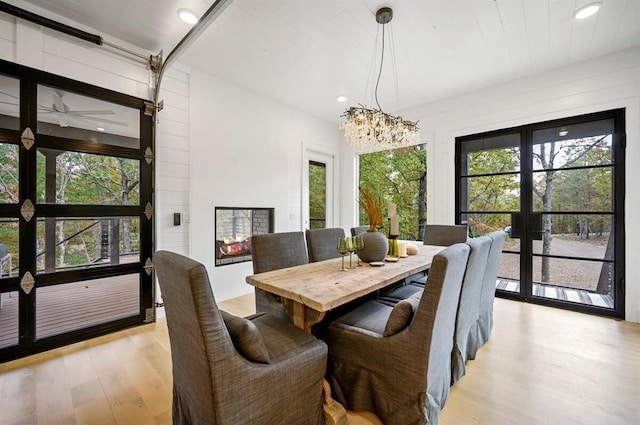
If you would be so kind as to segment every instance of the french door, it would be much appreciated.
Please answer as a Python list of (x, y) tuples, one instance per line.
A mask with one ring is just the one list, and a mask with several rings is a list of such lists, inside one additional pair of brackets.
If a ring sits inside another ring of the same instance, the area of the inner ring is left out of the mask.
[(505, 230), (508, 235), (501, 259), (496, 287), (497, 295), (548, 305), (624, 318), (624, 110), (609, 111), (456, 138), (456, 210), (458, 223), (467, 223), (471, 236), (478, 236), (496, 230)]
[(303, 228), (308, 229), (316, 229), (333, 227), (334, 219), (334, 156), (329, 154), (307, 149), (304, 155), (305, 157), (303, 165), (303, 198), (305, 201), (303, 205)]
[(0, 75), (0, 255), (0, 361), (20, 357), (108, 332), (153, 320), (153, 287), (150, 267), (144, 267), (152, 252), (152, 121), (142, 100), (50, 74), (2, 61)]

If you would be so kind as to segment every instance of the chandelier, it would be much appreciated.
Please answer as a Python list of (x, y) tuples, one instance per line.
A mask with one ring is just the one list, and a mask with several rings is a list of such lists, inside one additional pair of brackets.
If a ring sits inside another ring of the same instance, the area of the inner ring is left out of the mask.
[(377, 92), (383, 67), (385, 47), (385, 25), (391, 21), (393, 13), (391, 8), (385, 7), (376, 11), (376, 21), (382, 25), (382, 50), (380, 66), (374, 92), (377, 109), (369, 108), (361, 104), (348, 108), (341, 116), (345, 118), (340, 127), (344, 132), (346, 138), (356, 150), (373, 149), (391, 149), (418, 144), (420, 140), (420, 136), (417, 122), (408, 121), (399, 116), (394, 116), (384, 112), (380, 106)]

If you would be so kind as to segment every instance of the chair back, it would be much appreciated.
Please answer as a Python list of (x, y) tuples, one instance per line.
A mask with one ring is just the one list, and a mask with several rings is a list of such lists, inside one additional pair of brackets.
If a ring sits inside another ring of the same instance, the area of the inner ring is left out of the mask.
[(340, 257), (340, 254), (337, 250), (337, 240), (346, 236), (343, 228), (325, 228), (321, 229), (306, 229), (306, 239), (309, 261), (310, 262), (316, 262)]
[(447, 225), (427, 224), (425, 227), (425, 233), (423, 238), (423, 242), (425, 245), (448, 246), (457, 243), (465, 243), (468, 237), (467, 225)]
[(410, 327), (416, 327), (417, 335), (425, 335), (427, 339), (426, 347), (428, 351), (426, 364), (427, 392), (441, 407), (447, 399), (451, 378), (451, 354), (453, 347), (455, 325), (462, 284), (470, 250), (468, 245), (460, 243), (446, 248), (434, 257), (416, 316)]
[(456, 325), (454, 339), (454, 345), (452, 353), (452, 384), (458, 381), (465, 373), (465, 362), (470, 359), (469, 353), (475, 357), (477, 342), (476, 324), (478, 319), (480, 304), (480, 295), (490, 248), (492, 241), (487, 235), (476, 238), (471, 238), (466, 242), (470, 249), (469, 256), (462, 285), (456, 320)]
[[(172, 252), (159, 251), (154, 254), (154, 266), (164, 302), (170, 341), (173, 370), (174, 397), (180, 397), (174, 401), (174, 418), (188, 416), (194, 423), (215, 423), (216, 412), (214, 406), (214, 380), (211, 365), (219, 363), (233, 354), (232, 344), (221, 315), (216, 304), (205, 267), (194, 260)], [(176, 413), (176, 405), (180, 407)]]
[(496, 231), (487, 235), (492, 241), (489, 253), (482, 285), (480, 299), (479, 319), (478, 324), (480, 341), (480, 345), (484, 344), (489, 338), (492, 329), (493, 321), (493, 306), (495, 295), (497, 274), (503, 248), (506, 237), (505, 231)]
[[(261, 273), (309, 263), (303, 231), (296, 232), (286, 232), (255, 235), (251, 236), (251, 242), (253, 269), (254, 273)], [(279, 299), (272, 294), (255, 287), (255, 298), (256, 312), (267, 312), (285, 317), (289, 317)]]
[(261, 273), (308, 263), (308, 259), (304, 235), (300, 230), (295, 232), (286, 232), (255, 235), (251, 236), (251, 244), (253, 268), (253, 273)]
[(350, 229), (351, 235), (352, 236), (356, 236), (368, 230), (369, 228), (369, 226), (359, 226), (357, 227), (353, 227)]

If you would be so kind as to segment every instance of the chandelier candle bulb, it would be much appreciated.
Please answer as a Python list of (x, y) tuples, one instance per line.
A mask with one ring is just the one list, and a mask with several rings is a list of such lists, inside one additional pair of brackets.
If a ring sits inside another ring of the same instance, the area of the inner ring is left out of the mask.
[(391, 217), (390, 230), (390, 234), (393, 235), (399, 235), (399, 215), (395, 214)]

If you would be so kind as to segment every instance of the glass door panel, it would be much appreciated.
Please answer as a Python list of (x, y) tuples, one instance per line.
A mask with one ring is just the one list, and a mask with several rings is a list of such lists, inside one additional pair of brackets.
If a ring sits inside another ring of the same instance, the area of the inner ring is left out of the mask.
[[(144, 100), (13, 64), (0, 60), (4, 74), (0, 74), (0, 362), (32, 354), (59, 346), (154, 320), (154, 296), (153, 275), (144, 265), (152, 260), (154, 215), (152, 186), (153, 160), (152, 149), (153, 121)], [(27, 127), (35, 134), (32, 146), (23, 145), (21, 137)]]
[(37, 92), (37, 133), (70, 139), (96, 142), (116, 146), (133, 149), (140, 149), (140, 114), (139, 110), (56, 87), (38, 85)]
[(20, 80), (0, 74), (0, 129), (19, 130), (20, 128)]
[(309, 161), (308, 173), (309, 177), (309, 228), (313, 229), (326, 228), (327, 203), (327, 166), (325, 162)]
[(524, 126), (500, 132), (458, 138), (456, 146), (457, 158), (457, 204), (458, 220), (469, 225), (471, 236), (478, 236), (500, 228), (502, 223), (507, 235), (498, 274), (497, 292), (521, 299), (621, 317), (624, 311), (622, 292), (624, 248), (623, 216), (624, 180), (624, 150), (621, 139), (624, 129), (624, 111), (619, 110)]

